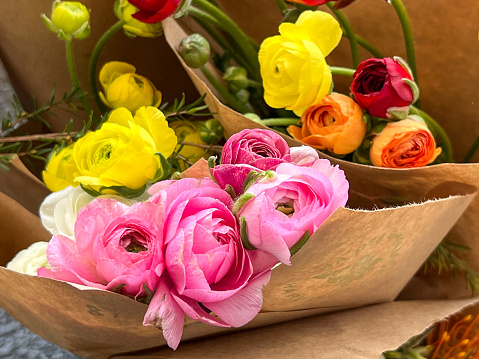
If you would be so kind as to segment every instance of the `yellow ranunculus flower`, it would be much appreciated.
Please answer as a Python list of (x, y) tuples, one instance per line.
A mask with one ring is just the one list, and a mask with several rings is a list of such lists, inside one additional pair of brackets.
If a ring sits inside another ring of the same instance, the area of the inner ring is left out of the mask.
[[(170, 122), (170, 127), (174, 130), (179, 141), (193, 143), (201, 145), (206, 145), (206, 143), (201, 139), (200, 134), (200, 130), (198, 126), (192, 122), (185, 120)], [(206, 150), (202, 148), (194, 146), (188, 145), (177, 145), (176, 150), (182, 156), (186, 158), (191, 162), (194, 163), (204, 156), (206, 152)], [(182, 171), (186, 170), (189, 167), (182, 161), (180, 161), (179, 166), (180, 166), (179, 170)]]
[(136, 190), (143, 187), (149, 180), (153, 180), (161, 165), (159, 156), (155, 154), (160, 153), (166, 158), (172, 154), (177, 144), (177, 139), (174, 131), (170, 128), (162, 112), (155, 107), (142, 107), (136, 111), (135, 117), (125, 108), (120, 108), (112, 111), (108, 119), (98, 131), (88, 133), (76, 142), (72, 156), (77, 166), (76, 181), (98, 192), (103, 187), (121, 186)]
[(330, 93), (332, 85), (332, 77), (330, 69), (325, 60), (326, 56), (339, 44), (342, 34), (339, 24), (330, 14), (319, 11), (304, 11), (299, 17), (295, 24), (289, 23), (282, 23), (279, 28), (280, 35), (273, 36), (265, 39), (261, 45), (259, 53), (259, 59), (264, 89), (264, 97), (267, 104), (274, 108), (285, 108), (293, 111), (299, 115), (308, 107), (318, 102)]
[(154, 38), (162, 35), (163, 31), (162, 22), (154, 23), (145, 23), (138, 20), (132, 17), (134, 13), (138, 12), (138, 8), (131, 4), (126, 0), (117, 0), (114, 6), (114, 10), (117, 17), (125, 22), (123, 28), (127, 36), (134, 37), (138, 36), (148, 38)]
[(80, 39), (86, 39), (90, 34), (90, 11), (85, 5), (77, 1), (64, 1), (56, 0), (53, 2), (51, 18), (50, 20), (44, 13), (41, 16), (44, 22), (51, 31), (57, 33), (60, 38), (64, 40), (69, 40), (73, 38)]
[(161, 101), (161, 92), (157, 90), (153, 83), (146, 78), (135, 73), (136, 69), (134, 66), (124, 62), (113, 61), (105, 64), (99, 73), (100, 81), (105, 93), (100, 92), (100, 97), (107, 106), (114, 109), (123, 107), (134, 113), (141, 107), (146, 106), (151, 106), (158, 107)]
[(72, 156), (74, 144), (65, 147), (58, 152), (54, 151), (51, 153), (44, 171), (42, 173), (43, 180), (47, 187), (53, 192), (59, 191), (69, 186), (79, 186), (74, 180), (74, 174), (76, 170), (76, 166)]

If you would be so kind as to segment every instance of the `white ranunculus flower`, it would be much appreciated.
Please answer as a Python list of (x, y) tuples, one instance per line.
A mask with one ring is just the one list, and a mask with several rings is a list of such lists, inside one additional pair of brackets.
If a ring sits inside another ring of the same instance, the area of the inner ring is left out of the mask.
[(84, 191), (80, 186), (76, 187), (69, 186), (63, 190), (51, 193), (46, 197), (40, 207), (40, 215), (42, 223), (47, 230), (53, 235), (63, 235), (73, 239), (74, 237), (74, 226), (79, 210), (90, 202), (95, 198)]
[(36, 242), (31, 245), (27, 248), (17, 253), (13, 259), (6, 265), (6, 268), (22, 273), (32, 275), (37, 275), (37, 270), (42, 267), (50, 268), (46, 255), (47, 245), (48, 247), (48, 242)]
[[(74, 241), (74, 227), (78, 212), (85, 206), (95, 199), (81, 188), (81, 186), (75, 187), (70, 186), (62, 190), (51, 193), (46, 197), (40, 207), (40, 215), (43, 226), (53, 235), (62, 235), (70, 238)], [(97, 198), (113, 198), (129, 206), (137, 202), (144, 201), (149, 197), (148, 193), (146, 192), (138, 198), (128, 199), (115, 195), (104, 195)]]

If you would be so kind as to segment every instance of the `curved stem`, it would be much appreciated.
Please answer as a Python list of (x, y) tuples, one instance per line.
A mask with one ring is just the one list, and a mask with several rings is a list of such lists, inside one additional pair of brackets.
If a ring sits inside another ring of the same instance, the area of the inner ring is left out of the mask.
[(470, 148), (465, 156), (462, 161), (462, 163), (469, 163), (479, 147), (479, 137), (478, 137)]
[(401, 0), (390, 0), (391, 4), (395, 10), (400, 21), (403, 33), (406, 51), (407, 59), (408, 64), (411, 69), (415, 82), (418, 83), (418, 79), (416, 66), (416, 62), (413, 33), (409, 18), (405, 7)]
[(354, 75), (355, 71), (354, 69), (346, 68), (342, 67), (338, 67), (330, 66), (330, 69), (333, 75), (341, 75), (348, 76), (352, 77)]
[(214, 18), (214, 17), (198, 8), (191, 5), (188, 9), (188, 14), (194, 17), (196, 20), (199, 19), (205, 20), (212, 23), (214, 25), (224, 30), (221, 23)]
[(420, 109), (415, 106), (410, 106), (411, 113), (416, 114), (423, 118), (424, 120), (436, 139), (436, 142), (439, 138), (440, 142), (437, 144), (442, 148), (443, 152), (441, 155), (444, 159), (443, 163), (444, 162), (450, 163), (454, 162), (453, 158), (452, 147), (449, 139), (446, 133), (442, 127), (429, 115)]
[(256, 122), (266, 126), (281, 126), (298, 125), (300, 120), (299, 118), (269, 118), (271, 119), (258, 120), (254, 122)]
[(355, 69), (359, 65), (360, 61), (358, 45), (355, 34), (352, 27), (347, 19), (341, 11), (334, 9), (334, 6), (332, 2), (326, 4), (336, 17), (338, 21), (344, 30), (344, 32), (350, 43), (351, 53), (353, 62), (353, 66)]
[(98, 107), (102, 113), (106, 111), (106, 107), (101, 100), (98, 94), (98, 91), (96, 79), (96, 72), (98, 60), (100, 54), (103, 48), (109, 39), (123, 27), (125, 23), (124, 21), (119, 21), (109, 29), (103, 35), (98, 41), (94, 49), (90, 58), (89, 69), (89, 81), (91, 92), (96, 103)]
[(238, 26), (236, 23), (223, 13), (220, 9), (213, 5), (207, 0), (193, 0), (193, 4), (199, 7), (212, 16), (220, 23), (222, 28), (232, 37), (247, 62), (249, 63), (253, 70), (251, 77), (257, 80), (261, 79), (259, 67), (258, 54), (251, 44), (250, 39)]
[(210, 83), (218, 92), (223, 98), (226, 102), (228, 104), (236, 110), (242, 113), (254, 112), (246, 105), (242, 103), (238, 100), (231, 94), (228, 91), (218, 79), (208, 70), (206, 66), (201, 67), (202, 72)]
[(275, 0), (277, 5), (278, 5), (278, 7), (282, 14), (286, 14), (285, 13), (288, 9), (288, 8), (284, 0)]
[[(376, 58), (383, 58), (384, 56), (377, 48), (364, 38), (356, 34), (356, 38), (357, 44), (369, 52)], [(349, 39), (348, 34), (344, 33), (343, 36)]]
[[(72, 39), (70, 39), (65, 41), (66, 45), (66, 52), (67, 64), (70, 77), (73, 87), (81, 90), (81, 86), (78, 77), (75, 64), (74, 58), (73, 47), (73, 43)], [(82, 96), (81, 100), (80, 98), (81, 103), (88, 115), (91, 115), (93, 111), (92, 110), (86, 98)]]

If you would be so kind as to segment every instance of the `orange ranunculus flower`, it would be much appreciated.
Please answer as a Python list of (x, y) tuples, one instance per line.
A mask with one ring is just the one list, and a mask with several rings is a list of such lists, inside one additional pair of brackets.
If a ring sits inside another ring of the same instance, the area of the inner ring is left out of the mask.
[(354, 102), (350, 97), (337, 93), (333, 93), (321, 100), (318, 104), (311, 106), (302, 114), (301, 121), (302, 127), (293, 126), (289, 126), (287, 130), (295, 139), (317, 149), (323, 150), (327, 150), (336, 154), (347, 154), (352, 152), (361, 145), (366, 133), (366, 124), (363, 120), (363, 112), (359, 105)]
[(424, 122), (414, 119), (409, 118), (395, 122), (389, 122), (385, 128), (373, 139), (370, 151), (370, 159), (373, 165), (381, 167), (396, 168), (400, 168), (423, 167), (435, 161), (442, 151), (440, 147), (436, 149), (436, 143), (432, 134)]

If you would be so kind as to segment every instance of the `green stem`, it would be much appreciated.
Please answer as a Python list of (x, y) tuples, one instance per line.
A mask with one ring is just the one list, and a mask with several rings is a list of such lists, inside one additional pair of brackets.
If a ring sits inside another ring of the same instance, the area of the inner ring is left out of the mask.
[(341, 75), (348, 76), (352, 77), (356, 71), (353, 69), (341, 67), (337, 67), (331, 66), (330, 69), (333, 75)]
[(230, 52), (235, 60), (238, 64), (246, 69), (251, 74), (253, 70), (246, 61), (246, 60), (242, 58), (240, 53), (234, 50), (222, 34), (218, 32), (215, 28), (211, 26), (208, 22), (210, 22), (222, 29), (221, 25), (216, 20), (206, 13), (192, 6), (188, 9), (189, 13), (202, 28), (226, 51)]
[(262, 124), (266, 126), (281, 126), (298, 125), (300, 120), (299, 118), (272, 118), (268, 119), (254, 121), (261, 124)]
[(278, 5), (278, 7), (282, 14), (286, 14), (285, 13), (288, 9), (288, 8), (284, 0), (275, 0), (277, 5)]
[(469, 163), (479, 147), (479, 136), (474, 142), (470, 149), (468, 151), (464, 158), (463, 157), (462, 163)]
[[(66, 45), (66, 52), (67, 64), (69, 73), (73, 87), (81, 90), (81, 86), (78, 77), (75, 64), (74, 58), (73, 47), (73, 43), (72, 39), (70, 39), (65, 41)], [(86, 98), (83, 95), (80, 100), (85, 110), (89, 116), (92, 115), (93, 112)]]
[(341, 11), (334, 9), (334, 6), (332, 2), (326, 4), (336, 17), (338, 21), (344, 30), (344, 32), (350, 43), (351, 52), (353, 64), (354, 69), (355, 67), (356, 69), (360, 62), (359, 51), (358, 45), (355, 34), (351, 25), (347, 19)]
[(418, 79), (416, 65), (415, 49), (414, 44), (414, 40), (413, 33), (409, 18), (405, 7), (401, 0), (390, 0), (391, 4), (395, 10), (400, 21), (403, 33), (406, 50), (407, 61), (409, 66), (411, 69), (415, 82), (418, 83)]
[[(358, 35), (356, 35), (356, 40), (359, 46), (360, 46), (369, 52), (376, 58), (383, 58), (384, 56), (379, 50), (368, 41), (362, 37)], [(348, 38), (348, 35), (344, 33), (343, 36), (347, 38)]]
[(440, 156), (445, 160), (441, 162), (454, 163), (453, 156), (452, 147), (449, 139), (446, 133), (442, 127), (429, 115), (420, 109), (415, 106), (410, 106), (410, 112), (419, 116), (422, 117), (433, 134), (438, 144), (442, 149), (442, 153)]
[(106, 107), (101, 100), (98, 94), (98, 91), (96, 79), (98, 58), (99, 58), (100, 54), (108, 40), (116, 33), (123, 28), (125, 21), (119, 21), (108, 29), (98, 41), (94, 49), (90, 58), (89, 69), (89, 82), (91, 91), (94, 99), (98, 107), (102, 113), (106, 111)]
[(253, 70), (251, 77), (256, 80), (261, 80), (258, 58), (258, 54), (251, 44), (250, 39), (238, 26), (236, 23), (227, 16), (217, 7), (213, 5), (207, 0), (193, 0), (193, 4), (199, 7), (212, 16), (220, 23), (222, 28), (232, 37), (247, 62)]
[(236, 110), (242, 113), (246, 113), (253, 112), (248, 106), (244, 104), (239, 101), (231, 94), (228, 91), (218, 79), (208, 70), (206, 66), (201, 67), (202, 72), (210, 83), (218, 92), (223, 98), (226, 102), (228, 104)]

